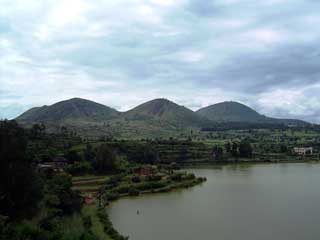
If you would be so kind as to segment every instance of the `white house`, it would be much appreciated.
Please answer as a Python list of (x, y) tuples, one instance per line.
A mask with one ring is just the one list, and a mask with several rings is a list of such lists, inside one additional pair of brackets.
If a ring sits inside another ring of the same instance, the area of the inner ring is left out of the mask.
[(293, 150), (294, 153), (298, 155), (312, 155), (313, 153), (313, 148), (311, 147), (295, 147)]

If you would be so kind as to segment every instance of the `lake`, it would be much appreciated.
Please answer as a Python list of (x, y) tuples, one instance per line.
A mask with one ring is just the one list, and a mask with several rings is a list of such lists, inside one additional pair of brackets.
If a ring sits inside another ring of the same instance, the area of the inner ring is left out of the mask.
[(111, 219), (116, 229), (124, 235), (130, 236), (130, 240), (193, 240), (202, 239), (231, 240), (268, 240), (272, 239), (287, 240), (309, 240), (320, 239), (320, 164), (300, 163), (286, 164), (234, 165), (188, 170), (199, 176), (206, 176), (208, 181), (198, 186), (173, 192), (122, 199), (111, 204), (108, 210)]

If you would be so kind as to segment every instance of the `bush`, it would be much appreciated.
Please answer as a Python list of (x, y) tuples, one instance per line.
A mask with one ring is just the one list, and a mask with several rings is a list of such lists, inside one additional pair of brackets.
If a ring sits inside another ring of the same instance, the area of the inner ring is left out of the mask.
[(120, 175), (116, 175), (116, 176), (109, 177), (111, 178), (107, 180), (106, 183), (107, 184), (108, 184), (112, 185), (117, 184), (121, 181), (122, 177)]
[(90, 216), (82, 216), (83, 225), (86, 229), (90, 229), (92, 226), (92, 221)]
[(151, 190), (153, 189), (162, 188), (166, 186), (166, 183), (164, 182), (160, 182), (160, 181), (158, 182), (145, 182), (138, 184), (135, 185), (136, 188), (141, 191)]
[(182, 175), (184, 174), (180, 173), (176, 173), (172, 175), (171, 174), (170, 179), (173, 181), (181, 181), (182, 179)]
[(186, 175), (183, 177), (183, 179), (188, 180), (192, 180), (196, 178), (194, 174), (191, 173)]
[(115, 192), (111, 191), (113, 192), (107, 192), (105, 195), (106, 200), (108, 201), (112, 201), (116, 200), (120, 197), (119, 194), (120, 193)]
[(45, 194), (45, 202), (46, 206), (50, 209), (57, 210), (57, 212), (61, 212), (57, 215), (70, 214), (80, 211), (83, 201), (82, 197), (76, 192), (71, 189), (72, 185), (71, 178), (66, 175), (57, 175), (49, 179), (48, 179), (46, 183)]
[(81, 161), (83, 162), (76, 163), (67, 168), (67, 172), (69, 172), (71, 174), (76, 175), (87, 174), (92, 172), (93, 171), (93, 167), (92, 167), (91, 163), (85, 161)]
[(113, 191), (118, 193), (121, 194), (128, 193), (128, 192), (130, 188), (131, 187), (127, 184), (123, 185), (121, 185), (113, 189)]
[(82, 235), (80, 238), (80, 240), (98, 240), (100, 239), (96, 237), (91, 231), (88, 231), (83, 234)]
[(133, 176), (131, 179), (131, 180), (133, 183), (137, 183), (141, 182), (141, 180), (139, 176)]
[(159, 175), (153, 175), (151, 176), (146, 176), (145, 180), (146, 178), (146, 181), (159, 181), (163, 178)]
[(111, 172), (117, 169), (118, 157), (114, 149), (107, 145), (108, 144), (103, 144), (105, 145), (102, 145), (98, 148), (96, 156), (96, 166), (98, 171), (101, 172)]
[(128, 194), (131, 196), (138, 196), (140, 194), (139, 190), (135, 189), (137, 188), (131, 187), (129, 190)]

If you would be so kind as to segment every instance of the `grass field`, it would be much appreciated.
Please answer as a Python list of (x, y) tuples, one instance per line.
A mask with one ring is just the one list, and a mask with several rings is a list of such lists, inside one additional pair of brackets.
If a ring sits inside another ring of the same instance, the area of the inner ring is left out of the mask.
[(88, 175), (84, 176), (77, 176), (72, 178), (73, 188), (73, 190), (77, 190), (84, 194), (89, 193), (94, 193), (98, 192), (100, 188), (109, 178), (108, 176), (101, 176)]
[(96, 214), (97, 211), (96, 206), (92, 205), (87, 205), (82, 208), (82, 213), (84, 216), (88, 216), (91, 218), (92, 224), (91, 231), (101, 240), (111, 240), (113, 239), (104, 232), (104, 227), (100, 221)]

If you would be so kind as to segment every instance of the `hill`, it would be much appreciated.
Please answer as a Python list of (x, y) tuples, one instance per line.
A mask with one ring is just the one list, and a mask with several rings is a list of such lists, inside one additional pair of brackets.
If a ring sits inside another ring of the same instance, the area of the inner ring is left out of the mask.
[(16, 120), (23, 123), (55, 123), (60, 124), (85, 123), (105, 121), (119, 116), (119, 112), (111, 108), (95, 102), (79, 98), (75, 98), (63, 101), (54, 104), (50, 106), (46, 106), (33, 108), (20, 115)]
[(151, 121), (155, 123), (159, 122), (168, 124), (178, 128), (195, 127), (199, 127), (203, 124), (208, 121), (205, 117), (200, 116), (191, 110), (183, 106), (181, 106), (173, 102), (166, 99), (155, 99), (148, 102), (142, 104), (129, 111), (124, 113), (123, 116), (126, 120), (131, 121), (144, 121), (149, 122)]
[(196, 112), (166, 99), (156, 99), (142, 104), (126, 112), (119, 112), (107, 106), (88, 100), (78, 98), (74, 98), (47, 106), (32, 108), (15, 119), (21, 124), (26, 126), (30, 126), (35, 123), (43, 123), (47, 126), (47, 130), (53, 132), (60, 131), (62, 126), (81, 135), (91, 137), (104, 137), (108, 136), (123, 138), (166, 138), (169, 136), (177, 137), (188, 136), (190, 130), (211, 129), (228, 129), (239, 128), (243, 129), (257, 127), (271, 127), (272, 124), (283, 125), (292, 125), (299, 126), (309, 124), (299, 120), (269, 118), (240, 103), (234, 102), (226, 102), (220, 103), (201, 109)]
[(243, 104), (236, 102), (221, 102), (223, 103), (218, 103), (198, 110), (197, 113), (213, 121), (218, 122), (260, 122), (267, 121), (267, 117), (264, 116), (260, 114), (254, 110)]
[(267, 117), (261, 114), (249, 107), (243, 104), (236, 102), (231, 101), (219, 103), (202, 108), (197, 111), (198, 114), (207, 118), (212, 121), (217, 122), (231, 122), (235, 123), (239, 122), (244, 123), (255, 123), (272, 124), (295, 125), (301, 126), (302, 125), (307, 125), (308, 123), (300, 120), (292, 119), (280, 119)]

